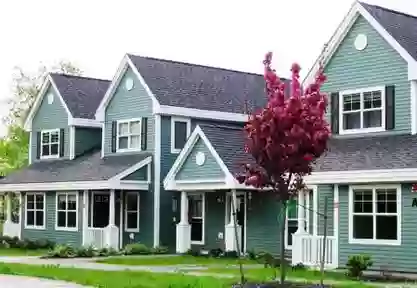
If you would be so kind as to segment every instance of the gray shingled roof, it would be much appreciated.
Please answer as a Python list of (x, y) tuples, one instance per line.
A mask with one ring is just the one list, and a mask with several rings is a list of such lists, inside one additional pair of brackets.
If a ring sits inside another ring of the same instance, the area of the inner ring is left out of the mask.
[[(329, 140), (328, 150), (315, 164), (314, 171), (318, 172), (335, 171), (361, 170), (417, 168), (417, 135), (393, 135), (391, 136), (357, 137), (355, 138), (333, 138)], [(218, 125), (200, 125), (204, 133), (226, 165), (231, 173), (235, 174), (242, 171), (242, 164), (255, 162), (252, 157), (244, 152), (244, 139), (243, 130), (240, 126)]]
[(96, 151), (91, 153), (81, 156), (73, 160), (65, 160), (43, 161), (36, 162), (27, 167), (8, 175), (0, 180), (0, 184), (38, 183), (59, 182), (86, 181), (98, 181), (107, 180), (152, 155), (147, 153), (128, 155), (112, 156), (101, 158), (101, 151)]
[[(360, 2), (361, 5), (374, 17), (395, 40), (417, 61), (417, 17), (400, 12), (381, 7)], [(414, 1), (410, 0), (410, 3)]]
[(94, 119), (96, 111), (110, 84), (110, 81), (106, 80), (70, 75), (51, 73), (51, 76), (68, 108), (74, 118)]
[[(224, 69), (174, 61), (132, 55), (128, 55), (161, 105), (200, 109), (225, 112), (240, 113), (245, 113), (246, 107), (250, 109), (257, 109), (265, 106), (267, 99), (264, 91), (265, 83), (263, 75)], [(262, 69), (262, 63), (260, 63), (260, 69)]]

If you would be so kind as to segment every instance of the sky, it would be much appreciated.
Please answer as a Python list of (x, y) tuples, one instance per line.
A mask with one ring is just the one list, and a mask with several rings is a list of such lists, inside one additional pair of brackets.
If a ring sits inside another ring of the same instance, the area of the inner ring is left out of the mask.
[[(0, 2), (0, 115), (8, 114), (7, 99), (12, 96), (11, 91), (12, 77), (15, 66), (30, 72), (36, 71), (40, 64), (52, 65), (62, 60), (70, 61), (83, 70), (85, 76), (112, 79), (125, 53), (135, 54), (252, 72), (262, 73), (262, 62), (264, 54), (271, 50), (274, 54), (274, 65), (280, 76), (288, 76), (291, 63), (298, 62), (302, 67), (305, 75), (352, 5), (353, 0), (293, 0), (289, 1), (275, 0), (193, 0), (119, 0), (115, 1), (103, 0), (74, 0), (68, 1), (46, 0), (15, 0)], [(417, 0), (363, 0), (366, 2), (417, 15)], [(0, 135), (4, 135), (5, 127), (0, 126)]]

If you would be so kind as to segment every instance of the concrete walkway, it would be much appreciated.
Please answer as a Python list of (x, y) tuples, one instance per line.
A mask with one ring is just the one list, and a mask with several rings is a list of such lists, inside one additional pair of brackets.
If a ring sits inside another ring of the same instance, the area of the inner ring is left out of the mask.
[(23, 276), (5, 275), (0, 275), (0, 288), (16, 288), (20, 287), (43, 288), (87, 288), (87, 286), (83, 286), (67, 282), (54, 280), (36, 278)]

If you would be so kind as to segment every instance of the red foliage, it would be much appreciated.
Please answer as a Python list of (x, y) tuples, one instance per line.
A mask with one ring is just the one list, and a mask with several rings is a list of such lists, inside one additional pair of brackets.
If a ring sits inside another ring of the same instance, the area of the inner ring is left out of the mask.
[(303, 186), (303, 176), (311, 174), (313, 162), (327, 150), (327, 142), (330, 136), (330, 129), (325, 117), (326, 108), (328, 103), (327, 96), (319, 91), (326, 78), (320, 68), (313, 82), (303, 92), (299, 80), (300, 65), (292, 64), (291, 95), (286, 99), (284, 92), (286, 86), (271, 67), (272, 53), (268, 53), (263, 61), (265, 68), (264, 75), (268, 100), (267, 106), (262, 110), (251, 115), (245, 127), (247, 138), (245, 151), (253, 156), (257, 165), (245, 164), (245, 172), (237, 177), (239, 182), (259, 188), (272, 188), (281, 200), (287, 200), (296, 194)]

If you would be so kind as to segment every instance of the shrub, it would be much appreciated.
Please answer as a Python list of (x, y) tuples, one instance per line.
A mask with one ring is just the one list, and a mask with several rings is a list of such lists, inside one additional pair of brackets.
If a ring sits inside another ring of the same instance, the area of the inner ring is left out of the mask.
[(225, 251), (224, 253), (224, 257), (227, 258), (238, 258), (238, 252), (236, 251)]
[(71, 246), (67, 245), (56, 245), (54, 248), (47, 253), (46, 258), (72, 258), (76, 256), (76, 252)]
[(302, 270), (306, 270), (307, 268), (303, 263), (299, 263), (297, 264), (292, 266), (292, 270), (295, 271)]
[(366, 270), (373, 265), (373, 261), (372, 261), (370, 256), (368, 255), (351, 255), (353, 256), (349, 256), (346, 266), (348, 267), (348, 276), (358, 278), (362, 276), (364, 271)]
[(150, 250), (146, 245), (139, 243), (132, 243), (134, 244), (129, 244), (125, 246), (124, 250), (124, 254), (127, 255), (146, 255), (150, 254), (151, 251)]
[(152, 248), (150, 250), (151, 255), (152, 254), (167, 254), (169, 251), (168, 247), (163, 246), (160, 246)]
[(193, 257), (201, 256), (201, 254), (200, 250), (194, 249), (190, 249), (184, 254), (186, 255), (195, 256)]
[(248, 249), (247, 254), (248, 259), (252, 260), (256, 260), (256, 258), (257, 254), (256, 254), (255, 250), (249, 250)]
[(45, 239), (29, 240), (31, 239), (23, 239), (21, 240), (16, 237), (0, 236), (0, 244), (2, 247), (11, 248), (18, 248), (30, 250), (41, 249), (52, 249), (55, 245), (55, 243), (49, 240)]
[(97, 253), (96, 249), (92, 246), (87, 246), (89, 247), (80, 247), (75, 250), (75, 253), (76, 257), (93, 257), (97, 255)]
[(97, 255), (96, 256), (104, 257), (111, 256), (120, 255), (120, 252), (119, 252), (113, 248), (102, 248), (97, 251)]
[(214, 249), (211, 249), (209, 252), (209, 254), (211, 257), (218, 258), (222, 256), (224, 255), (222, 254), (224, 254), (222, 249), (218, 248)]

